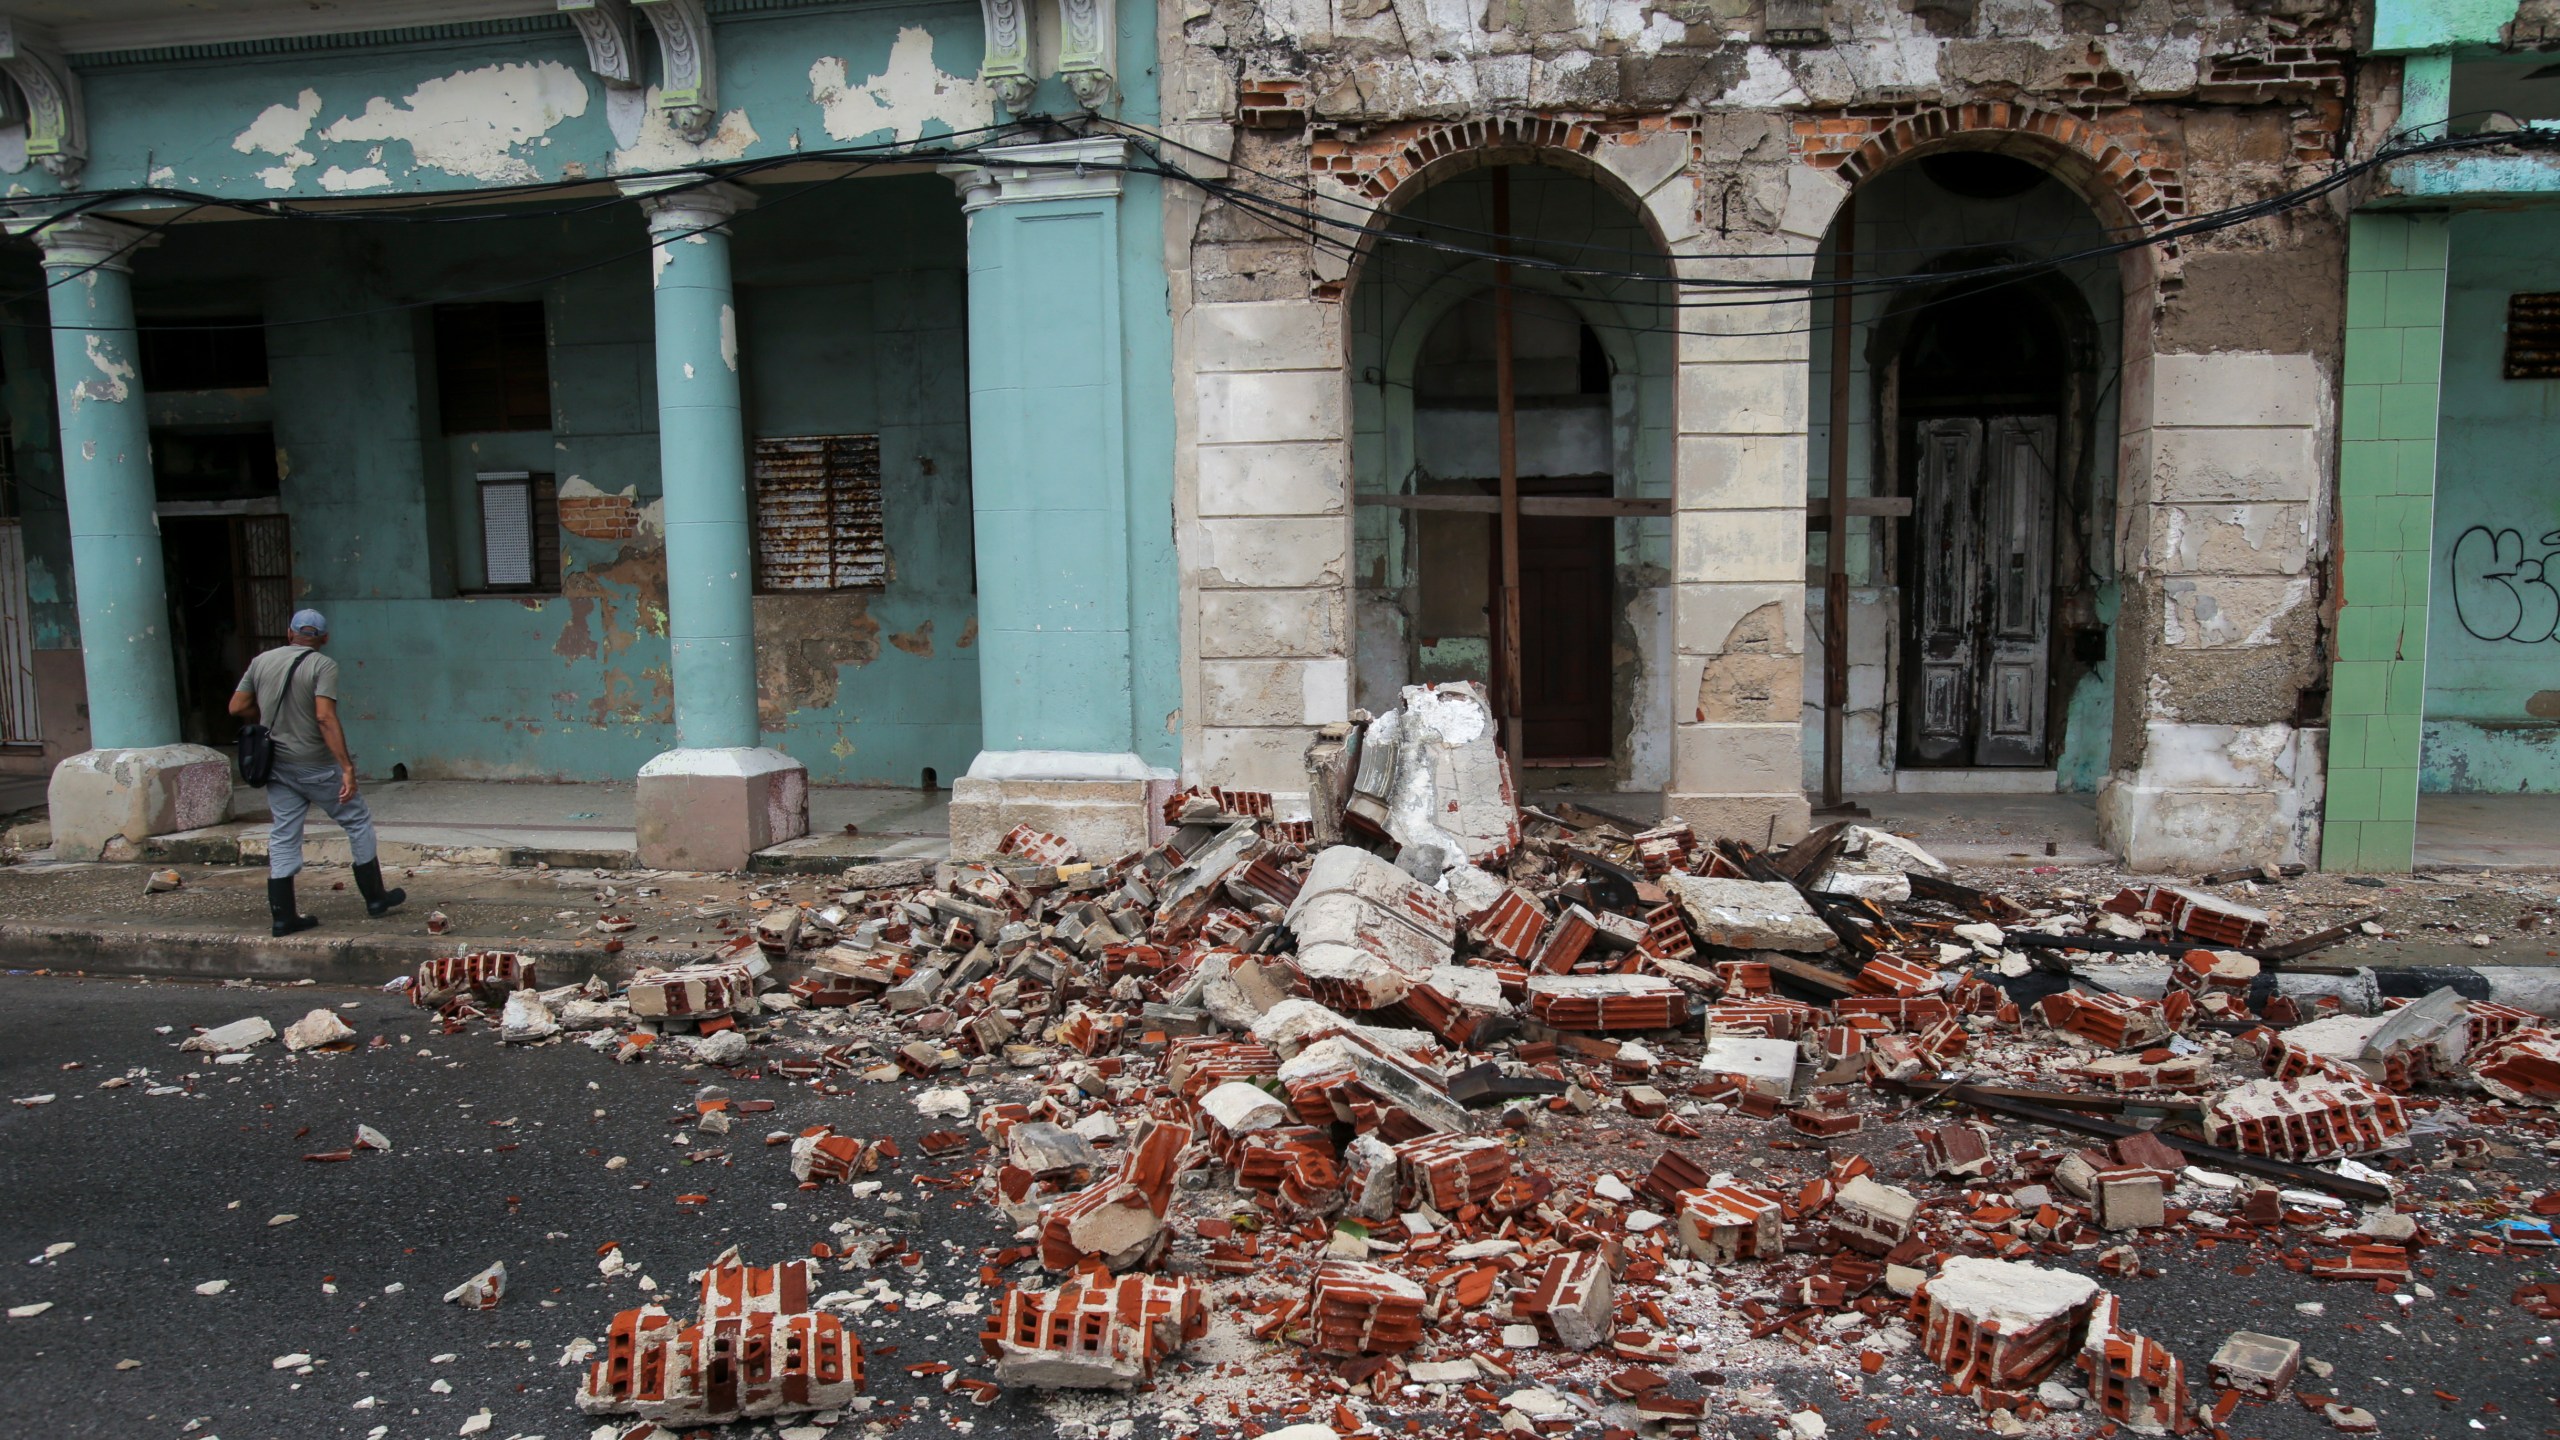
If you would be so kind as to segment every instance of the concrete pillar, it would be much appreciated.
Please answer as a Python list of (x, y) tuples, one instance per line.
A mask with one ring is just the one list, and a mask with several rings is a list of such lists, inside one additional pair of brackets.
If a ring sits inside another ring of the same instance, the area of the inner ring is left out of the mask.
[(807, 832), (806, 768), (759, 741), (752, 589), (751, 522), (727, 221), (754, 202), (741, 186), (669, 178), (625, 183), (642, 204), (651, 232), (662, 494), (665, 520), (671, 676), (679, 747), (649, 760), (638, 776), (636, 827), (640, 863), (653, 868), (736, 870), (757, 851)]
[(61, 762), (48, 789), (57, 856), (91, 860), (156, 834), (217, 824), (227, 817), (230, 788), (230, 762), (215, 750), (182, 744), (148, 428), (129, 282), (132, 256), (153, 238), (146, 229), (85, 214), (61, 220), (12, 220), (9, 227), (40, 245), (48, 286), (63, 470), (93, 749)]
[(1068, 837), (1089, 857), (1110, 858), (1148, 844), (1153, 798), (1169, 793), (1174, 777), (1139, 754), (1140, 674), (1150, 660), (1144, 622), (1174, 599), (1143, 592), (1141, 547), (1170, 548), (1170, 506), (1132, 505), (1132, 488), (1160, 457), (1133, 457), (1128, 384), (1133, 367), (1157, 362), (1123, 322), (1123, 174), (1128, 150), (1124, 139), (1099, 137), (1006, 148), (1007, 160), (951, 169), (968, 217), (972, 477), (979, 593), (982, 752), (954, 787), (950, 819), (954, 856), (984, 855), (1018, 821)]

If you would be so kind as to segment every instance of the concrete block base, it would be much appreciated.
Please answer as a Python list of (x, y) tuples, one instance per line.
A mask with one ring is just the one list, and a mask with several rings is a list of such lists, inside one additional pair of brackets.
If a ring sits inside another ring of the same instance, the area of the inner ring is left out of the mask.
[(1733, 838), (1761, 848), (1789, 844), (1804, 837), (1812, 829), (1810, 800), (1802, 793), (1756, 794), (1689, 794), (1665, 792), (1663, 814), (1681, 816), (1702, 839)]
[(1107, 862), (1154, 844), (1161, 830), (1161, 807), (1176, 787), (1173, 775), (1145, 765), (1135, 755), (1090, 755), (1062, 752), (984, 752), (953, 788), (949, 816), (952, 858), (985, 859), (1014, 824), (1023, 823), (1070, 840), (1086, 860)]
[(662, 753), (643, 766), (637, 780), (635, 828), (637, 862), (645, 868), (742, 872), (755, 852), (806, 835), (808, 828), (808, 782), (806, 768), (777, 749), (760, 748), (682, 749)]
[(54, 770), (48, 790), (51, 835), (57, 859), (139, 858), (139, 844), (150, 837), (217, 824), (226, 818), (232, 787), (231, 758), (203, 746), (178, 744), (166, 746), (89, 750), (63, 760)]
[(2142, 768), (2115, 773), (2099, 789), (2096, 806), (2100, 842), (2137, 873), (2187, 873), (2246, 865), (2302, 862), (2318, 854), (2327, 732), (2281, 725), (2241, 727), (2156, 721), (2148, 724)]

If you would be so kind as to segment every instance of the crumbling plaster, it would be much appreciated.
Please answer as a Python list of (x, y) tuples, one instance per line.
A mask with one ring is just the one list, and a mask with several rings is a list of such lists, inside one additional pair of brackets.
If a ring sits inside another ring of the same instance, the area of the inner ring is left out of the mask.
[[(1921, 143), (1999, 147), (2048, 165), (2117, 227), (2267, 196), (2305, 179), (2339, 144), (2352, 20), (2339, 6), (1989, 4), (1908, 11), (1883, 2), (1827, 6), (1828, 44), (1800, 49), (1757, 45), (1758, 7), (1329, 4), (1194, 0), (1165, 10), (1166, 124), (1261, 188), (1359, 225), (1460, 163), (1449, 151), (1555, 162), (1620, 178), (1687, 275), (1802, 275), (1846, 188), (1832, 169), (1895, 117), (1940, 115)], [(2127, 262), (2122, 496), (2115, 536), (2124, 593), (2112, 663), (2120, 676), (2112, 786), (2144, 802), (2106, 806), (2119, 849), (2166, 863), (2231, 854), (2291, 859), (2311, 841), (2318, 807), (2272, 801), (2274, 790), (2316, 784), (2320, 641), (2339, 314), (2337, 217), (2314, 208), (2281, 221), (2201, 236)], [(1806, 340), (1749, 332), (1803, 325), (1800, 300), (1748, 312), (1684, 311), (1678, 353), (1673, 694), (1693, 694), (1741, 615), (1779, 600), (1788, 623), (1775, 653), (1801, 664)], [(1338, 302), (1361, 283), (1352, 261), (1215, 200), (1177, 217), (1178, 307), (1243, 302), (1285, 309)], [(1785, 835), (1805, 824), (1796, 728), (1679, 716), (1667, 803), (1700, 824)], [(2182, 415), (2174, 394), (2154, 416), (2146, 365), (2223, 357), (2236, 395), (2271, 406), (2256, 425)], [(2146, 758), (2167, 725), (2177, 752), (2232, 727), (2276, 727), (2268, 764), (2211, 776)], [(1186, 535), (1186, 554), (1238, 554), (1255, 539)], [(2192, 804), (2214, 814), (2172, 835), (2156, 817)], [(1862, 175), (1896, 158), (1871, 146), (1849, 163)], [(1280, 543), (1250, 517), (1230, 525)], [(1204, 749), (1205, 778), (1226, 780)], [(1202, 622), (1203, 653), (1222, 639)]]

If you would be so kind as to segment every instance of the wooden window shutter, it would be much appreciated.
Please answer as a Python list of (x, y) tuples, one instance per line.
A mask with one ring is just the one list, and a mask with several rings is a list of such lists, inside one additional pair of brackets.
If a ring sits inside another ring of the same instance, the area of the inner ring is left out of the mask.
[(877, 435), (837, 435), (769, 438), (754, 441), (752, 477), (756, 504), (755, 553), (757, 589), (770, 593), (824, 591), (884, 586), (887, 564)]

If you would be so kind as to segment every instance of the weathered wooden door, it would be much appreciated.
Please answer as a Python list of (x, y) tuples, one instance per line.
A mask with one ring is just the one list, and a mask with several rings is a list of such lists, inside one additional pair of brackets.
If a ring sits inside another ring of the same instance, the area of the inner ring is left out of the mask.
[(1917, 538), (1910, 683), (1906, 692), (1906, 761), (1923, 765), (2042, 766), (2046, 758), (2055, 421), (2049, 417), (1930, 418), (1915, 425)]

